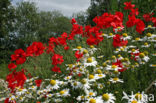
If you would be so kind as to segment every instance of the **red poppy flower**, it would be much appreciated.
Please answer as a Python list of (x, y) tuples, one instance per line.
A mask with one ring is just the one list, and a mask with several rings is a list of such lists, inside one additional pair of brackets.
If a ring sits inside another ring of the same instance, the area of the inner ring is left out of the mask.
[(68, 46), (64, 46), (64, 50), (69, 50), (70, 47)]
[(154, 27), (156, 27), (156, 17), (152, 17), (152, 22), (154, 23)]
[(55, 47), (54, 44), (49, 44), (49, 45), (46, 50), (47, 55), (48, 54), (51, 53), (55, 53), (54, 50)]
[(122, 46), (126, 46), (128, 42), (127, 40), (122, 40), (121, 37), (123, 37), (118, 34), (116, 34), (113, 38), (113, 45), (115, 48), (118, 47)]
[(144, 14), (143, 17), (146, 22), (148, 22), (152, 20), (152, 18), (153, 12), (152, 14), (148, 13), (146, 14)]
[(138, 9), (139, 8), (134, 8), (136, 9), (131, 9), (130, 15), (138, 15), (139, 14)]
[(62, 64), (64, 61), (63, 56), (62, 56), (58, 54), (54, 54), (52, 58), (50, 59), (52, 59), (52, 63), (53, 65)]
[(61, 71), (59, 67), (55, 66), (51, 69), (53, 72), (57, 72), (60, 73)]
[(124, 9), (126, 10), (130, 10), (134, 8), (136, 6), (133, 4), (131, 4), (131, 0), (130, 2), (125, 2), (124, 5), (125, 5)]
[(26, 54), (22, 49), (18, 49), (16, 50), (15, 50), (14, 54), (11, 55), (11, 61), (16, 61), (16, 64), (23, 64), (26, 60)]
[(79, 61), (81, 57), (82, 58), (83, 57), (83, 53), (79, 53), (81, 52), (79, 50), (75, 52), (75, 56), (77, 59), (77, 61)]
[(145, 26), (144, 22), (140, 19), (138, 19), (136, 26), (136, 31), (141, 34), (142, 34), (143, 30), (144, 32)]
[(11, 69), (14, 69), (18, 66), (13, 63), (9, 63), (11, 64), (8, 64), (9, 71), (11, 71)]
[(27, 79), (27, 78), (24, 73), (24, 70), (18, 72), (14, 71), (11, 73), (7, 75), (6, 80), (8, 83), (8, 89), (9, 87), (12, 91), (13, 93), (16, 86), (17, 87), (21, 87), (22, 88), (24, 84)]
[(42, 80), (40, 78), (39, 80), (35, 80), (36, 86), (39, 87), (40, 87), (40, 86), (42, 82)]
[(72, 25), (76, 23), (77, 23), (75, 19), (76, 18), (72, 18), (71, 23)]
[(126, 26), (128, 27), (132, 27), (132, 26), (136, 25), (137, 21), (136, 17), (134, 15), (132, 16), (128, 15), (129, 20), (126, 22)]
[(62, 39), (63, 38), (67, 38), (68, 36), (69, 35), (65, 32), (61, 34)]

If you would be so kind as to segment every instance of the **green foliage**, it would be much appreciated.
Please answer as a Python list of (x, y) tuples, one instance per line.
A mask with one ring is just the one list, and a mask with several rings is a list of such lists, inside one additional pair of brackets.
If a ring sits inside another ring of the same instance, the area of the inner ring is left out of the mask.
[(13, 45), (12, 47), (11, 42), (13, 40), (9, 39), (12, 38), (13, 34), (12, 32), (13, 30), (13, 25), (15, 16), (14, 13), (14, 9), (11, 5), (9, 0), (0, 0), (0, 63), (4, 63), (5, 62), (5, 58), (9, 58), (7, 57), (9, 56), (11, 52), (9, 51), (13, 49)]

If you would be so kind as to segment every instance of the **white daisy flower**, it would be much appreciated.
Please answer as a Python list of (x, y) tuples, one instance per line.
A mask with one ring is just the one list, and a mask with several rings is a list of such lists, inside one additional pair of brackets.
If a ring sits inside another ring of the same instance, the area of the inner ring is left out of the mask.
[(87, 98), (87, 101), (84, 103), (103, 103), (101, 99), (99, 98), (93, 97), (95, 98)]
[(12, 95), (9, 97), (9, 102), (12, 103), (16, 103), (16, 98), (17, 100), (16, 96)]
[(17, 90), (16, 95), (20, 96), (21, 95), (27, 92), (27, 89), (23, 88), (24, 89), (20, 88), (18, 89)]
[(84, 67), (92, 66), (96, 67), (97, 63), (97, 62), (94, 57), (88, 57), (88, 58), (84, 60)]
[(104, 84), (98, 83), (97, 86), (98, 89), (103, 89), (104, 88)]
[(127, 33), (123, 33), (122, 35), (124, 36), (120, 38), (123, 40), (128, 40), (132, 38), (130, 35), (129, 37)]
[(34, 77), (30, 79), (25, 80), (27, 81), (25, 82), (31, 82), (37, 79), (38, 79), (38, 77)]
[(69, 89), (64, 89), (62, 90), (58, 93), (56, 93), (56, 96), (61, 97), (59, 96), (63, 97), (70, 96), (69, 91)]
[(113, 83), (115, 83), (119, 82), (123, 83), (123, 80), (122, 80), (117, 77), (113, 78), (110, 78), (109, 81)]
[(35, 91), (37, 90), (37, 86), (32, 86), (27, 89), (29, 89)]
[(93, 97), (97, 95), (97, 92), (96, 92), (92, 90), (88, 90), (86, 94), (87, 97)]
[(52, 89), (59, 89), (61, 87), (59, 85), (60, 81), (56, 80), (50, 80), (50, 85), (47, 86), (47, 88)]
[(89, 80), (84, 78), (84, 79), (81, 80), (80, 88), (84, 89), (82, 90), (90, 89), (91, 83), (90, 85)]
[(45, 95), (50, 98), (51, 97), (55, 94), (48, 93), (50, 94)]
[(72, 81), (71, 84), (72, 88), (75, 89), (80, 88), (81, 83), (77, 81)]
[(132, 40), (132, 42), (143, 41), (145, 40), (140, 38), (135, 38), (135, 40)]
[(58, 98), (53, 100), (55, 101), (53, 102), (57, 103), (62, 102), (62, 99)]
[(109, 38), (113, 38), (115, 35), (112, 34), (114, 33), (104, 34), (103, 32), (102, 36)]
[(148, 25), (145, 29), (144, 27), (145, 31), (147, 29), (156, 29), (156, 27), (152, 27), (152, 25)]
[(97, 79), (105, 78), (107, 76), (104, 74), (95, 74), (94, 77), (97, 81)]
[(79, 101), (81, 101), (86, 100), (86, 96), (82, 95), (80, 97), (79, 95), (76, 99)]
[(145, 42), (143, 46), (142, 44), (141, 47), (147, 48), (150, 47), (150, 43), (149, 45), (146, 41), (146, 44)]
[(82, 46), (77, 46), (77, 48), (74, 48), (73, 51), (75, 51), (79, 50), (80, 52), (84, 52), (82, 51), (87, 49), (80, 47)]
[(115, 97), (113, 94), (109, 93), (106, 93), (101, 96), (97, 97), (97, 100), (101, 101), (96, 103), (115, 103), (116, 98)]
[(72, 76), (67, 76), (63, 79), (67, 80), (71, 80)]

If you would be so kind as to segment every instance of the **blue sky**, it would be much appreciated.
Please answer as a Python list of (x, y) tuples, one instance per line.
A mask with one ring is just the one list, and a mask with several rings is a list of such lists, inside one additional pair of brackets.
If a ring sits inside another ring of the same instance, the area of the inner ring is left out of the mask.
[(37, 7), (41, 10), (47, 11), (58, 10), (62, 12), (65, 16), (72, 16), (72, 14), (80, 11), (84, 11), (88, 8), (90, 4), (90, 0), (12, 0), (12, 4), (14, 5), (18, 2), (23, 1), (32, 1), (36, 3)]

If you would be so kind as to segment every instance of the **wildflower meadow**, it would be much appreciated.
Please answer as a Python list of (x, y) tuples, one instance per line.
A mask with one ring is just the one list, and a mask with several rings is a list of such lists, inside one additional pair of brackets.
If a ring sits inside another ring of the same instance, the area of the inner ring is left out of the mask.
[(106, 12), (99, 16), (96, 16), (92, 21), (96, 24), (95, 26), (87, 25), (83, 26), (78, 24), (75, 18), (71, 19), (72, 28), (70, 33), (63, 32), (59, 37), (50, 37), (47, 43), (35, 41), (24, 50), (20, 48), (15, 50), (13, 54), (9, 57), (12, 59), (8, 63), (8, 73), (5, 80), (1, 80), (1, 84), (5, 85), (0, 87), (0, 102), (3, 103), (156, 103), (156, 17), (154, 17), (154, 11), (152, 11), (143, 15), (139, 15), (139, 9), (130, 1), (123, 3), (126, 14), (116, 10), (114, 13), (110, 13)]

